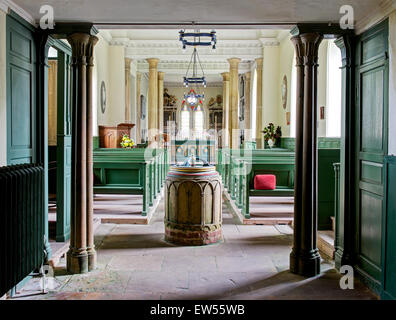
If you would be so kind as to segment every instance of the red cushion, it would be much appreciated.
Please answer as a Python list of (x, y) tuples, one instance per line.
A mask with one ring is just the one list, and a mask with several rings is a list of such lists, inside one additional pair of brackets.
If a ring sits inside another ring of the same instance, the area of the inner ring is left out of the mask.
[(257, 190), (274, 190), (276, 187), (276, 176), (274, 175), (268, 174), (265, 174), (261, 175), (256, 175), (254, 179), (254, 188)]

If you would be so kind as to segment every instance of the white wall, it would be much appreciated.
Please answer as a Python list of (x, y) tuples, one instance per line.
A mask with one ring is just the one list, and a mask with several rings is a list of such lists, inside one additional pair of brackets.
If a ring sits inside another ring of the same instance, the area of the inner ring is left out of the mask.
[[(96, 88), (94, 91), (96, 94), (94, 101), (96, 100), (97, 112), (97, 125), (107, 125), (110, 120), (110, 115), (111, 113), (109, 105), (110, 100), (109, 97), (110, 93), (109, 86), (110, 86), (109, 82), (109, 46), (104, 38), (99, 34), (99, 40), (94, 50), (95, 61), (94, 74), (96, 74)], [(102, 114), (101, 107), (101, 99), (100, 94), (101, 84), (103, 80), (106, 86), (107, 96), (107, 105), (106, 110), (104, 114)], [(94, 130), (94, 135), (97, 135), (97, 127)]]
[(109, 93), (110, 93), (109, 98), (109, 123), (106, 125), (116, 125), (125, 121), (125, 48), (122, 46), (110, 46), (109, 49)]
[(0, 166), (3, 166), (7, 164), (7, 128), (6, 105), (6, 14), (0, 10)]
[(262, 86), (263, 102), (262, 121), (263, 127), (267, 126), (270, 122), (277, 126), (279, 122), (278, 118), (279, 108), (281, 108), (280, 97), (280, 87), (279, 83), (280, 73), (279, 66), (280, 68), (280, 59), (279, 54), (280, 50), (279, 46), (265, 46), (263, 49), (263, 79)]
[(286, 109), (283, 110), (281, 94), (282, 94), (280, 90), (279, 94), (279, 98), (278, 117), (277, 125), (280, 125), (282, 129), (282, 135), (286, 137), (290, 137), (290, 125), (287, 125), (286, 117), (286, 113), (291, 111), (291, 104), (292, 92), (291, 88), (292, 76), (292, 68), (295, 64), (294, 55), (294, 48), (292, 43), (289, 38), (292, 36), (288, 36), (282, 40), (280, 44), (280, 73), (278, 81), (278, 87), (281, 88), (283, 81), (284, 76), (288, 77), (287, 78), (287, 100)]
[[(114, 126), (125, 121), (125, 60), (124, 47), (120, 46), (109, 46), (105, 39), (99, 34), (99, 41), (95, 47), (95, 71), (97, 87), (94, 91), (96, 94), (94, 101), (96, 100), (97, 112), (97, 125)], [(100, 90), (102, 81), (104, 81), (106, 86), (107, 104), (105, 113), (102, 115), (101, 107)], [(93, 133), (97, 132), (97, 128)]]
[[(283, 137), (290, 137), (290, 125), (287, 125), (286, 118), (286, 113), (291, 111), (292, 94), (293, 94), (291, 85), (292, 77), (292, 68), (296, 62), (294, 59), (294, 48), (289, 35), (281, 41), (278, 51), (274, 50), (270, 53), (264, 51), (264, 65), (267, 57), (267, 68), (264, 67), (263, 83), (263, 103), (266, 107), (263, 111), (263, 126), (267, 125), (271, 121), (276, 125), (281, 126)], [(327, 100), (327, 56), (328, 40), (323, 40), (319, 48), (318, 88), (318, 117), (319, 115), (319, 107), (326, 106)], [(287, 102), (286, 109), (282, 108), (281, 88), (285, 74), (287, 78)], [(318, 119), (318, 137), (326, 137), (326, 127), (327, 117), (323, 120)], [(273, 76), (273, 82), (269, 81)], [(267, 81), (264, 80), (267, 76)]]
[[(320, 106), (324, 106), (327, 112), (327, 58), (328, 40), (323, 40), (319, 47), (319, 51), (318, 55), (319, 57), (318, 61), (319, 65), (318, 70), (318, 90), (317, 97), (318, 119), (318, 137), (326, 137), (326, 125), (328, 117), (326, 115), (324, 120), (320, 120)], [(340, 122), (341, 120), (341, 113), (340, 115)]]

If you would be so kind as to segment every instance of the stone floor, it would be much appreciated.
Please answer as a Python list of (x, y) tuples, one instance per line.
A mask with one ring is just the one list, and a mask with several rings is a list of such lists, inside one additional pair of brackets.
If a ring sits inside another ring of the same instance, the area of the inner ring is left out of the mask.
[(53, 278), (48, 277), (49, 294), (38, 294), (40, 279), (33, 279), (21, 290), (16, 299), (80, 299), (129, 299), (133, 300), (170, 299), (243, 299), (377, 299), (363, 284), (356, 280), (354, 290), (342, 290), (339, 286), (340, 275), (335, 271), (331, 262), (322, 261), (322, 275), (309, 279), (292, 274), (288, 271), (289, 255), (291, 249), (292, 237), (290, 226), (274, 226), (238, 225), (235, 218), (224, 208), (224, 243), (201, 247), (178, 247), (164, 242), (163, 203), (161, 203), (150, 225), (125, 225), (103, 224), (98, 227), (95, 238), (98, 255), (98, 269), (86, 275), (69, 275), (65, 269), (65, 261), (61, 261), (55, 269)]

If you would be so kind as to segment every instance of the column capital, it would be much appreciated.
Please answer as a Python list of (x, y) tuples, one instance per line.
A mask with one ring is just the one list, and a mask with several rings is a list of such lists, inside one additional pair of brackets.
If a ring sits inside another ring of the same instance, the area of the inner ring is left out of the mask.
[(228, 72), (225, 72), (221, 73), (221, 74), (223, 78), (223, 81), (229, 81), (230, 79), (230, 73)]
[(256, 68), (259, 70), (262, 70), (263, 68), (263, 58), (256, 58), (255, 60), (256, 64)]
[(72, 53), (73, 57), (80, 58), (85, 57), (87, 54), (87, 48), (90, 41), (91, 36), (89, 34), (83, 33), (74, 33), (67, 37), (67, 41), (68, 41), (72, 49)]
[(158, 66), (158, 64), (160, 60), (156, 58), (149, 58), (145, 60), (149, 63), (149, 67), (150, 69), (154, 68), (157, 68)]
[(125, 58), (125, 67), (126, 71), (130, 71), (131, 67), (131, 64), (133, 60), (129, 58)]
[(230, 68), (237, 68), (239, 64), (241, 61), (241, 59), (239, 58), (230, 58), (226, 60), (229, 62), (230, 66)]
[(317, 64), (318, 60), (318, 54), (319, 46), (323, 38), (322, 34), (316, 33), (305, 33), (300, 35), (300, 36), (304, 51), (304, 63), (305, 65), (310, 64)]
[(245, 73), (245, 77), (247, 81), (250, 81), (251, 77), (251, 72), (250, 71)]
[(290, 39), (295, 49), (296, 61), (296, 66), (302, 66), (303, 64), (303, 59), (304, 53), (305, 55), (304, 49), (300, 36), (294, 36)]
[(93, 67), (94, 65), (94, 48), (97, 43), (99, 40), (99, 38), (95, 36), (90, 36), (86, 51), (87, 61), (89, 65), (89, 66)]
[(164, 79), (165, 72), (164, 74), (164, 72), (160, 72), (159, 70), (158, 75), (158, 79), (163, 81)]

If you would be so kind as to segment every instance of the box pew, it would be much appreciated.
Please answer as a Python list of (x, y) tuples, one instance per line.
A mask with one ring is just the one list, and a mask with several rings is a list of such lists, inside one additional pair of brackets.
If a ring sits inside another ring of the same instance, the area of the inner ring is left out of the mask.
[(107, 194), (139, 194), (143, 195), (143, 205), (142, 216), (147, 215), (148, 207), (152, 206), (162, 187), (169, 167), (169, 153), (167, 149), (95, 149), (93, 154), (94, 160), (94, 194), (102, 193)]

